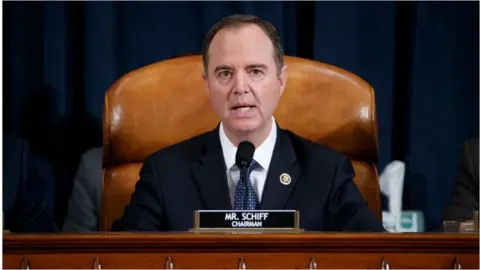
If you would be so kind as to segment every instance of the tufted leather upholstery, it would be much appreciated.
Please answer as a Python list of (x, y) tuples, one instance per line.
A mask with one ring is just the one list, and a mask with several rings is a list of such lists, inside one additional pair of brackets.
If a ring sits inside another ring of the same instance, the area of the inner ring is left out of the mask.
[[(204, 83), (201, 76), (203, 70), (201, 56), (195, 55), (162, 61), (135, 70), (120, 78), (107, 92), (105, 98), (103, 121), (103, 141), (104, 145), (101, 228), (108, 231), (114, 220), (122, 215), (125, 206), (129, 201), (144, 158), (154, 151), (215, 128), (218, 123), (218, 119), (210, 107)], [(352, 159), (356, 175), (354, 180), (369, 206), (381, 221), (381, 206), (377, 171), (376, 167), (378, 148), (376, 113), (373, 88), (362, 79), (351, 73), (337, 67), (310, 60), (286, 56), (285, 61), (289, 68), (289, 74), (286, 88), (274, 115), (280, 127), (288, 129), (305, 138), (325, 145), (347, 155)]]

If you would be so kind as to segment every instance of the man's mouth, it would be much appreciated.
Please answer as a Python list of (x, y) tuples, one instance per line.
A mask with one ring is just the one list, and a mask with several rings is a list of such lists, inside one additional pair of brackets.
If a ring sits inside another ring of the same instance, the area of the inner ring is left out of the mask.
[(246, 112), (255, 107), (256, 106), (251, 105), (253, 106), (247, 105), (243, 105), (239, 106), (235, 106), (231, 109), (233, 110), (237, 110), (242, 112)]

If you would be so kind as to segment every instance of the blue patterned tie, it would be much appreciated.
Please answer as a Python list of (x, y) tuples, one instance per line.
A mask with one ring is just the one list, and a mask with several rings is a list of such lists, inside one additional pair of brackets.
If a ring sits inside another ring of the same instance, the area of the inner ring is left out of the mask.
[[(242, 177), (244, 173), (242, 168), (240, 171), (240, 178), (237, 184), (235, 192), (235, 201), (234, 210), (255, 210), (257, 207), (258, 201), (254, 192), (253, 187), (250, 180), (250, 175), (251, 173), (258, 163), (253, 159), (251, 163), (247, 170), (247, 175), (244, 177)], [(245, 196), (247, 196), (246, 205), (244, 209)], [(247, 190), (245, 193), (245, 188)]]

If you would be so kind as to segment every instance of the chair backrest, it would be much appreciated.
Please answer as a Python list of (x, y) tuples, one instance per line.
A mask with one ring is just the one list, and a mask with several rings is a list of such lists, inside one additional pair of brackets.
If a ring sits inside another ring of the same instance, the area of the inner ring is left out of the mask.
[[(131, 197), (142, 163), (146, 156), (157, 150), (215, 128), (219, 121), (210, 106), (201, 73), (203, 69), (201, 55), (194, 55), (162, 61), (137, 69), (121, 77), (106, 93), (103, 115), (103, 145), (104, 149), (103, 162), (104, 173), (103, 178), (101, 230), (110, 230), (113, 221), (121, 216)], [(289, 67), (287, 85), (274, 116), (281, 128), (288, 129), (305, 138), (322, 144), (349, 156), (352, 160), (356, 176), (354, 180), (368, 205), (381, 221), (381, 208), (379, 187), (376, 166), (378, 151), (378, 141), (375, 103), (373, 87), (357, 76), (337, 67), (316, 61), (286, 56), (284, 61)]]

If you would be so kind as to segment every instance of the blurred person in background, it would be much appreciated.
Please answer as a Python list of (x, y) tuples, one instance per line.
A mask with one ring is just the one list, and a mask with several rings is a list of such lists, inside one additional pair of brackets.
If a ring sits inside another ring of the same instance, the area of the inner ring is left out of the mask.
[(478, 137), (467, 140), (463, 145), (459, 173), (453, 188), (451, 196), (444, 215), (444, 220), (473, 220), (473, 211), (478, 211), (479, 207), (479, 138)]
[(102, 174), (102, 147), (96, 147), (88, 150), (82, 155), (81, 160), (74, 179), (71, 196), (70, 196), (67, 215), (62, 228), (62, 232), (68, 232), (72, 233), (79, 232), (90, 232), (99, 230), (99, 219), (101, 206)]
[[(72, 192), (70, 197), (67, 215), (62, 228), (62, 232), (91, 232), (99, 230), (99, 222), (101, 207), (102, 181), (102, 147), (94, 147), (83, 153), (73, 183)], [(172, 58), (195, 55), (195, 53), (187, 52), (175, 54)]]
[(57, 232), (58, 230), (53, 218), (54, 198), (54, 181), (51, 169), (50, 164), (32, 151), (28, 142), (10, 134), (3, 133), (3, 230), (7, 230), (14, 233), (30, 233)]

